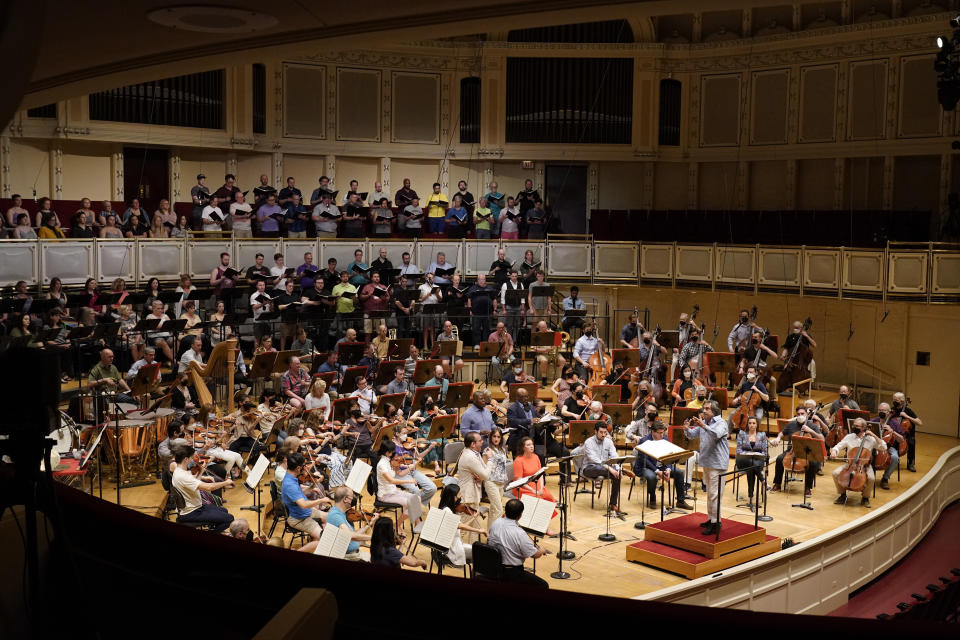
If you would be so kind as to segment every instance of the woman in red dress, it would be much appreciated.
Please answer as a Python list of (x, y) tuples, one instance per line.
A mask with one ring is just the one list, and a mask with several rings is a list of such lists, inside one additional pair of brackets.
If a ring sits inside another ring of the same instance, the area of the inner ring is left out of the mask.
[[(516, 480), (536, 473), (541, 467), (540, 458), (535, 454), (533, 440), (528, 437), (521, 438), (519, 449), (521, 454), (513, 459), (513, 478)], [(545, 485), (545, 478), (542, 476), (536, 480), (527, 483), (516, 490), (516, 496), (519, 500), (523, 495), (532, 495), (540, 499), (557, 502)], [(548, 530), (546, 534), (550, 537), (557, 537), (553, 531)], [(558, 512), (554, 510), (553, 517), (557, 516)]]

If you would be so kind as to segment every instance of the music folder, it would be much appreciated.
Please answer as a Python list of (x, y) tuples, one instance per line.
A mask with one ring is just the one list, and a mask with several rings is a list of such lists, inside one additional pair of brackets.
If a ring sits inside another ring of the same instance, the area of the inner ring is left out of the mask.
[(367, 479), (372, 470), (372, 466), (360, 459), (356, 459), (344, 484), (349, 487), (356, 495), (361, 495), (365, 488)]
[(325, 524), (319, 541), (313, 554), (338, 559), (344, 559), (352, 539), (353, 531), (347, 524), (343, 524), (338, 527), (331, 524)]
[(453, 544), (455, 536), (459, 535), (458, 525), (460, 524), (460, 516), (453, 512), (445, 509), (434, 508), (430, 510), (421, 528), (419, 542), (427, 546), (445, 553)]
[(541, 499), (529, 494), (521, 495), (521, 501), (524, 506), (523, 513), (518, 521), (518, 525), (527, 532), (539, 537), (544, 537), (548, 528), (556, 507), (556, 503), (548, 500)]

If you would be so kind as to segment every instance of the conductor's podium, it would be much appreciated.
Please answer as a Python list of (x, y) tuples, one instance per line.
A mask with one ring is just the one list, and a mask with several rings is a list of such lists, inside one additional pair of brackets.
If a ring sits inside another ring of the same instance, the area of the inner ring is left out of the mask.
[(719, 537), (702, 535), (700, 525), (707, 517), (702, 513), (694, 513), (646, 526), (644, 540), (626, 546), (626, 560), (648, 565), (693, 579), (735, 566), (778, 551), (782, 547), (780, 538), (768, 535), (763, 527), (756, 528), (751, 524), (721, 518), (722, 526)]

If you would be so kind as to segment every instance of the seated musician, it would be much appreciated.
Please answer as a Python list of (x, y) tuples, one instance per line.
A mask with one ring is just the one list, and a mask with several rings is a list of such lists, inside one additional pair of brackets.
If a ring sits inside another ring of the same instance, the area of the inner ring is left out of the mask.
[[(530, 349), (537, 354), (536, 357), (537, 370), (544, 385), (546, 384), (548, 369), (555, 347), (543, 346), (535, 346)], [(536, 323), (533, 333), (545, 333), (550, 331), (547, 321), (541, 320)], [(562, 372), (566, 363), (566, 359), (559, 353), (559, 349), (557, 349), (556, 356), (556, 365)]]
[(371, 450), (373, 443), (373, 423), (369, 416), (365, 416), (357, 404), (351, 404), (348, 412), (349, 416), (345, 422), (341, 435), (343, 436), (340, 448), (346, 448), (352, 450), (351, 461), (360, 458), (370, 459), (373, 455)]
[[(560, 420), (544, 422), (538, 421), (533, 424), (533, 437), (536, 445), (544, 447), (544, 458), (553, 457), (563, 458), (570, 455), (570, 450), (562, 444), (563, 432), (567, 427)], [(560, 475), (559, 482), (572, 482), (569, 459), (560, 463)], [(539, 399), (537, 403), (543, 403)], [(556, 439), (559, 434), (560, 440)]]
[[(428, 567), (427, 562), (412, 555), (405, 555), (398, 547), (403, 541), (402, 533), (398, 536), (392, 519), (388, 517), (378, 518), (373, 527), (370, 542), (370, 558), (372, 564), (384, 567), (399, 569), (403, 566), (426, 569)], [(383, 235), (378, 231), (377, 236)]]
[[(347, 486), (338, 486), (333, 492), (333, 505), (327, 515), (326, 522), (337, 527), (346, 524), (351, 530), (355, 530), (354, 524), (348, 520), (346, 513), (351, 507), (355, 499), (355, 493)], [(371, 538), (369, 532), (379, 516), (375, 513), (370, 519), (359, 531), (355, 531), (348, 546), (345, 559), (369, 561), (371, 556), (368, 551), (360, 548), (359, 542), (369, 542)]]
[(500, 386), (500, 389), (508, 398), (509, 394), (509, 386), (513, 384), (524, 383), (536, 383), (535, 379), (531, 376), (525, 374), (522, 361), (518, 359), (512, 363), (512, 368), (503, 375)]
[(568, 366), (564, 364), (561, 369), (560, 375), (552, 385), (551, 390), (555, 395), (557, 408), (562, 407), (570, 396), (572, 392), (572, 387), (574, 383), (579, 381), (579, 377), (575, 373), (572, 366)]
[(878, 406), (878, 416), (869, 421), (880, 424), (881, 437), (885, 437), (889, 434), (893, 434), (889, 443), (885, 441), (882, 446), (886, 446), (889, 453), (890, 459), (881, 479), (880, 488), (889, 491), (889, 479), (898, 466), (900, 459), (898, 447), (900, 441), (904, 439), (904, 434), (900, 423), (900, 419), (891, 415), (891, 408), (889, 404), (884, 402)]
[(226, 437), (223, 437), (219, 440), (211, 435), (207, 435), (198, 451), (201, 455), (205, 455), (217, 460), (224, 462), (224, 477), (236, 480), (240, 477), (243, 463), (243, 456), (237, 452), (228, 450), (221, 446), (221, 442), (225, 442)]
[(204, 503), (200, 491), (212, 492), (224, 488), (231, 488), (235, 485), (231, 479), (216, 482), (209, 476), (198, 478), (189, 470), (195, 452), (193, 448), (186, 444), (176, 444), (171, 449), (175, 465), (171, 480), (171, 486), (180, 493), (184, 500), (185, 506), (178, 516), (180, 522), (203, 524), (209, 525), (216, 533), (225, 530), (233, 520), (233, 516), (223, 507)]
[[(842, 439), (839, 443), (829, 450), (829, 459), (835, 459), (845, 453), (849, 459), (857, 455), (860, 448), (871, 453), (870, 458), (876, 449), (884, 444), (868, 427), (866, 421), (862, 418), (856, 418), (853, 423), (852, 432)], [(861, 492), (861, 507), (870, 508), (869, 495), (872, 493), (875, 477), (872, 465), (868, 462), (865, 466), (866, 480)], [(845, 472), (850, 473), (844, 465), (840, 465), (833, 471), (833, 479), (839, 495), (834, 504), (846, 504), (846, 491), (841, 484), (840, 475)]]
[[(440, 409), (432, 396), (427, 395), (422, 398), (421, 408), (412, 412), (408, 418), (409, 424), (416, 426), (418, 430), (417, 439), (427, 439), (432, 426), (433, 418), (447, 413)], [(421, 463), (432, 463), (434, 467), (434, 472), (439, 476), (443, 475), (443, 470), (440, 465), (442, 440), (436, 439), (434, 440), (426, 440), (427, 444), (435, 443), (436, 445), (433, 449), (426, 451), (422, 458)]]
[(303, 454), (296, 452), (287, 455), (286, 460), (287, 473), (283, 477), (281, 485), (281, 499), (287, 511), (287, 524), (291, 527), (308, 535), (314, 540), (319, 540), (322, 532), (321, 524), (327, 520), (327, 513), (319, 509), (320, 505), (331, 504), (329, 498), (320, 498), (312, 500), (307, 500), (300, 483), (299, 476), (305, 463)]
[(375, 377), (377, 370), (379, 361), (376, 355), (375, 348), (372, 343), (367, 343), (364, 349), (363, 355), (358, 362), (356, 366), (367, 368), (365, 375), (371, 380)]
[(657, 419), (651, 423), (647, 434), (636, 442), (637, 447), (634, 451), (637, 456), (633, 465), (633, 471), (638, 476), (642, 475), (646, 484), (648, 497), (648, 507), (655, 508), (657, 504), (656, 499), (656, 489), (659, 480), (665, 483), (670, 479), (673, 481), (677, 508), (692, 510), (692, 506), (684, 501), (684, 472), (678, 465), (668, 465), (661, 468), (657, 461), (642, 453), (639, 449), (639, 445), (649, 441), (658, 441), (663, 439), (666, 433), (666, 426)]
[[(631, 375), (626, 371), (623, 360), (615, 360), (611, 368), (611, 372), (603, 378), (606, 385), (615, 385), (620, 387), (620, 397), (615, 399), (618, 401), (624, 398), (630, 399), (631, 393)], [(642, 393), (638, 391), (637, 398), (645, 398), (649, 392), (649, 385), (647, 382), (645, 389)], [(646, 379), (642, 382), (646, 383)]]
[[(700, 330), (694, 326), (690, 331), (687, 342), (682, 348), (680, 352), (679, 359), (681, 366), (689, 366), (691, 371), (697, 372), (700, 368), (702, 355), (714, 351), (713, 347), (706, 342), (701, 340)], [(693, 375), (695, 378), (700, 376)]]
[(697, 378), (694, 378), (692, 368), (688, 365), (684, 365), (681, 371), (681, 375), (674, 383), (671, 392), (671, 396), (674, 402), (674, 406), (685, 407), (687, 402), (685, 394), (689, 389), (691, 398), (694, 394), (694, 391), (697, 386), (703, 386), (702, 381)]
[(818, 407), (817, 403), (813, 398), (809, 398), (804, 401), (804, 406), (807, 410), (807, 419), (813, 428), (819, 430), (825, 437), (829, 430), (829, 424), (817, 411)]
[[(766, 465), (766, 458), (768, 451), (768, 443), (765, 432), (759, 431), (759, 420), (753, 416), (749, 416), (746, 422), (746, 428), (741, 430), (737, 434), (736, 457), (736, 468), (745, 471), (748, 488), (748, 500), (753, 501), (755, 485), (763, 481), (763, 472)], [(778, 467), (782, 476), (783, 467), (781, 455), (778, 459)], [(750, 510), (755, 509), (751, 503)]]
[[(421, 444), (416, 437), (416, 429), (408, 428), (402, 418), (402, 414), (397, 416), (397, 409), (388, 403), (387, 412), (392, 411), (394, 416), (400, 421), (395, 430), (394, 438), (391, 440), (400, 456), (407, 459), (403, 469), (403, 476), (408, 476), (411, 480), (405, 484), (401, 485), (402, 489), (419, 497), (423, 507), (427, 508), (432, 498), (436, 494), (437, 488), (431, 477), (421, 472), (417, 467), (427, 453), (440, 443)], [(391, 420), (389, 412), (387, 420), (392, 423), (397, 420)]]
[(190, 363), (195, 362), (200, 368), (204, 366), (202, 355), (202, 339), (198, 336), (193, 338), (190, 348), (183, 353), (180, 358), (178, 373), (186, 373), (190, 367)]
[[(585, 304), (583, 300), (579, 298), (579, 288), (573, 285), (570, 289), (570, 295), (562, 300), (561, 306), (564, 312), (571, 310), (581, 310), (585, 309)], [(576, 327), (583, 328), (585, 319), (581, 316), (567, 316), (565, 312), (561, 322), (563, 331), (569, 332), (572, 327)]]
[[(804, 324), (799, 321), (794, 321), (791, 334), (787, 338), (784, 343), (781, 350), (780, 359), (786, 361), (790, 354), (796, 346), (801, 339), (808, 348), (816, 348), (817, 344), (804, 328)], [(809, 371), (815, 375), (816, 367), (815, 361), (811, 358), (809, 366)], [(779, 394), (787, 396), (792, 395), (792, 389), (787, 388)]]
[(231, 523), (228, 529), (224, 534), (235, 539), (247, 541), (253, 541), (253, 535), (248, 522), (243, 518), (238, 518)]
[[(915, 462), (916, 444), (915, 434), (917, 429), (924, 424), (911, 407), (907, 406), (907, 398), (903, 392), (895, 392), (892, 397), (893, 401), (892, 409), (894, 417), (897, 417), (900, 421), (902, 430), (906, 431), (905, 435), (908, 447), (907, 456), (907, 469), (912, 472), (916, 472)], [(908, 419), (912, 426), (909, 430), (903, 428), (904, 419)]]
[(375, 355), (378, 360), (385, 360), (389, 354), (389, 344), (390, 340), (388, 336), (388, 329), (386, 325), (382, 323), (377, 325), (376, 330), (376, 334), (370, 342), (373, 346)]
[(738, 363), (737, 374), (744, 375), (749, 364), (758, 359), (758, 369), (763, 370), (767, 365), (767, 358), (772, 357), (777, 358), (777, 354), (762, 342), (763, 334), (760, 332), (753, 332), (750, 343), (746, 346)]
[(287, 402), (294, 407), (297, 412), (301, 411), (305, 406), (305, 396), (307, 395), (311, 382), (311, 378), (308, 372), (301, 367), (299, 357), (294, 356), (290, 358), (287, 371), (284, 372), (281, 378), (281, 388)]
[[(792, 439), (794, 435), (799, 434), (803, 436), (823, 440), (824, 436), (819, 430), (808, 421), (807, 410), (805, 406), (798, 406), (796, 410), (795, 417), (786, 424), (778, 435), (769, 443), (773, 446), (779, 446), (782, 441), (786, 440), (786, 446), (784, 450), (776, 459), (775, 474), (771, 492), (776, 492), (781, 490), (785, 468), (783, 462), (784, 457), (792, 448)], [(812, 495), (813, 482), (823, 463), (808, 462), (804, 476), (804, 489), (806, 497)]]
[(338, 353), (334, 348), (327, 352), (326, 360), (317, 367), (317, 373), (321, 374), (333, 372), (337, 374), (332, 383), (329, 387), (328, 392), (331, 398), (338, 397), (337, 391), (340, 377), (340, 368), (337, 363), (338, 357)]
[[(410, 469), (404, 466), (402, 457), (397, 454), (397, 449), (393, 441), (383, 441), (379, 450), (380, 458), (376, 465), (377, 493), (376, 497), (379, 501), (401, 506), (404, 510), (398, 519), (398, 526), (402, 526), (409, 517), (408, 506), (412, 495), (400, 488), (404, 485), (415, 484), (417, 483), (409, 473)], [(414, 527), (418, 523), (414, 522)]]
[(189, 443), (185, 437), (185, 430), (181, 421), (175, 419), (168, 422), (166, 431), (167, 437), (158, 444), (157, 452), (161, 469), (168, 468), (173, 458), (172, 447), (177, 444), (188, 445)]
[(590, 357), (597, 352), (600, 347), (598, 338), (595, 335), (593, 323), (588, 321), (583, 324), (583, 333), (576, 342), (573, 349), (574, 369), (581, 379), (587, 379), (588, 375)]
[(584, 384), (577, 382), (571, 386), (572, 391), (560, 409), (560, 416), (567, 422), (574, 420), (581, 420), (586, 412), (589, 405), (590, 401), (586, 394)]
[[(132, 382), (136, 377), (140, 369), (145, 366), (151, 365), (155, 363), (155, 348), (151, 347), (146, 347), (143, 353), (143, 357), (132, 364), (126, 375), (128, 382)], [(158, 382), (160, 378), (159, 368), (153, 382)]]
[(190, 383), (190, 377), (186, 374), (179, 374), (175, 385), (171, 392), (171, 408), (173, 408), (178, 416), (186, 414), (195, 415), (199, 409), (198, 405), (199, 401), (197, 396), (196, 391)]
[(535, 412), (533, 404), (529, 400), (529, 395), (527, 389), (521, 388), (516, 391), (516, 402), (512, 403), (507, 411), (508, 426), (511, 430), (508, 440), (508, 446), (515, 457), (521, 440), (532, 435), (532, 425), (535, 418)]
[(430, 379), (426, 380), (422, 387), (434, 387), (438, 386), (441, 388), (439, 393), (437, 399), (441, 404), (445, 401), (449, 385), (449, 380), (444, 373), (444, 369), (442, 365), (436, 365), (434, 368), (434, 375)]
[(355, 398), (359, 408), (363, 414), (367, 415), (372, 414), (376, 404), (377, 398), (376, 394), (373, 389), (368, 383), (364, 376), (357, 376), (355, 379), (356, 389), (349, 396)]
[[(520, 441), (517, 454), (514, 456), (512, 466), (514, 479), (525, 478), (534, 475), (542, 468), (544, 460), (535, 453), (535, 444), (532, 438), (524, 436)], [(529, 495), (552, 502), (557, 501), (546, 486), (545, 475), (541, 475), (538, 479), (531, 480), (514, 490), (514, 495), (519, 498), (525, 495)], [(545, 531), (548, 537), (557, 537), (549, 528)], [(555, 509), (552, 517), (556, 517), (558, 513)]]
[(471, 398), (471, 405), (465, 409), (460, 419), (460, 428), (461, 436), (465, 436), (468, 433), (475, 432), (479, 434), (483, 440), (485, 446), (488, 441), (490, 433), (496, 426), (493, 416), (490, 411), (486, 408), (488, 403), (486, 394), (482, 391), (474, 391)]
[[(609, 435), (610, 425), (601, 420), (595, 420), (595, 434), (585, 441), (583, 447), (584, 456), (581, 474), (590, 479), (610, 478), (609, 502), (608, 507), (610, 513), (625, 521), (626, 512), (621, 510), (619, 506), (619, 498), (621, 479), (621, 470), (620, 465), (606, 463), (609, 459), (618, 457), (613, 440)], [(595, 402), (590, 405), (593, 412), (593, 405), (598, 405), (598, 411), (600, 402)]]
[(830, 404), (827, 409), (829, 422), (833, 422), (835, 414), (842, 409), (860, 410), (859, 406), (850, 396), (849, 386), (845, 385), (841, 385), (839, 389), (839, 397)]
[(329, 420), (331, 408), (331, 401), (330, 396), (326, 391), (326, 381), (316, 376), (312, 381), (310, 385), (309, 391), (305, 398), (305, 410), (314, 411), (318, 413), (320, 423), (324, 423)]
[(638, 419), (634, 420), (625, 430), (625, 440), (626, 444), (634, 445), (642, 441), (648, 437), (654, 424), (658, 422), (658, 410), (655, 404), (651, 402), (645, 402), (638, 409)]
[(591, 401), (586, 414), (582, 419), (596, 422), (599, 421), (606, 422), (608, 426), (608, 430), (612, 432), (612, 420), (610, 416), (603, 412), (602, 402), (596, 401)]
[(752, 399), (752, 395), (748, 395), (748, 392), (752, 392), (760, 397), (761, 402), (756, 409), (756, 417), (761, 420), (763, 416), (763, 404), (769, 401), (770, 397), (764, 384), (758, 377), (757, 370), (754, 366), (750, 365), (747, 369), (746, 374), (740, 385), (736, 395), (731, 402), (731, 406), (735, 407), (739, 407), (741, 403), (748, 401), (748, 397)]
[(114, 359), (114, 353), (110, 348), (105, 348), (100, 353), (100, 360), (91, 370), (88, 375), (90, 388), (96, 389), (103, 393), (107, 392), (116, 393), (114, 401), (120, 403), (137, 404), (130, 394), (131, 390), (117, 368), (113, 363)]
[(701, 409), (707, 401), (707, 392), (705, 387), (701, 385), (697, 385), (694, 389), (694, 394), (692, 399), (686, 403), (686, 407), (689, 408)]
[[(173, 338), (170, 332), (164, 331), (154, 331), (147, 333), (146, 338), (148, 343), (153, 343), (156, 348), (160, 349), (167, 360), (174, 361), (174, 354), (172, 348)], [(155, 299), (151, 306), (151, 313), (145, 316), (144, 320), (149, 320), (154, 319), (159, 320), (158, 328), (171, 319), (163, 312), (164, 303), (160, 299)]]
[(255, 431), (260, 423), (261, 415), (253, 402), (245, 401), (235, 413), (228, 416), (234, 419), (232, 430), (227, 439), (227, 448), (231, 451), (237, 452), (242, 454), (250, 452), (249, 459), (256, 459), (257, 454), (264, 449), (262, 445), (258, 440)]
[(501, 348), (498, 354), (492, 357), (492, 363), (497, 366), (502, 362), (509, 362), (513, 360), (514, 342), (513, 338), (510, 333), (506, 331), (506, 325), (502, 322), (498, 322), (495, 331), (489, 335), (488, 342), (492, 342), (501, 343)]
[[(453, 332), (453, 324), (448, 320), (443, 322), (443, 328), (436, 338), (436, 342), (451, 341), (458, 341), (458, 337)], [(453, 375), (455, 375), (463, 368), (464, 364), (463, 360), (458, 356), (454, 355)], [(445, 371), (449, 371), (451, 356), (442, 356), (441, 361)]]
[(545, 588), (549, 588), (549, 583), (536, 575), (525, 571), (523, 565), (527, 558), (539, 558), (546, 554), (545, 549), (531, 541), (528, 534), (517, 524), (524, 510), (524, 505), (519, 499), (509, 499), (504, 507), (504, 517), (490, 524), (489, 544), (500, 551), (503, 565), (503, 581)]

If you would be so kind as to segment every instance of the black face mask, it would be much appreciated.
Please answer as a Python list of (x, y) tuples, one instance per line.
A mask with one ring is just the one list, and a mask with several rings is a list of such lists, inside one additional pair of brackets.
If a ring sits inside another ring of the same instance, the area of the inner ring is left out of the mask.
[(429, 402), (425, 404), (425, 409), (428, 410), (433, 410), (435, 407), (435, 403), (431, 402)]
[(840, 399), (842, 400), (846, 400), (848, 397), (848, 395), (846, 394), (840, 394)]
[(747, 324), (748, 320), (748, 318), (745, 318), (741, 317), (739, 321), (741, 325), (742, 324)]
[(355, 418), (357, 418), (361, 416), (362, 414), (360, 410), (353, 410), (355, 411), (351, 411), (351, 415)]
[(887, 416), (888, 415), (887, 412), (879, 412), (879, 414), (878, 414), (881, 419), (885, 419)]
[(698, 335), (691, 335), (689, 339), (690, 342), (694, 342), (698, 341), (699, 337)]
[(576, 398), (578, 399), (582, 399), (584, 396), (584, 392), (580, 391), (576, 392)]
[(589, 331), (585, 331), (585, 335), (590, 336), (592, 336), (594, 332), (591, 330), (587, 330)]
[(647, 413), (647, 418), (648, 420), (652, 420), (656, 419), (657, 415), (657, 413)]
[(644, 344), (648, 345), (651, 343), (651, 339), (647, 338), (644, 338), (643, 341)]

